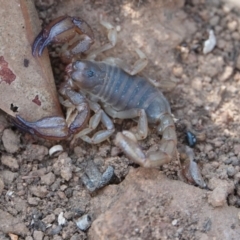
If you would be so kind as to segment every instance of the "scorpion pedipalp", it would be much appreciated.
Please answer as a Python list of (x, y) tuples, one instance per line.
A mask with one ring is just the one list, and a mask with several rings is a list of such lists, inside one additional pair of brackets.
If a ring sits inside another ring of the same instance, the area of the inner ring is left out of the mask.
[(50, 43), (67, 43), (67, 50), (65, 45), (62, 48), (62, 56), (64, 59), (67, 58), (69, 59), (75, 55), (82, 53), (88, 50), (94, 41), (94, 36), (92, 30), (88, 24), (83, 20), (79, 18), (67, 16), (63, 16), (54, 20), (39, 33), (35, 40), (33, 44), (32, 51), (33, 56), (41, 56), (45, 47)]

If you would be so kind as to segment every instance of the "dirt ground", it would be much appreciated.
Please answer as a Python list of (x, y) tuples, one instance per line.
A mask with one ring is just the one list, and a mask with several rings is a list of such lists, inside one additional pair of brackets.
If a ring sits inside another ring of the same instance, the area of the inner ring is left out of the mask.
[[(187, 145), (186, 136), (187, 130), (196, 134), (197, 142), (193, 150), (202, 176), (207, 186), (203, 188), (184, 179), (180, 174), (182, 167), (177, 159), (159, 169), (143, 169), (126, 158), (114, 144), (115, 133), (109, 140), (97, 145), (91, 145), (79, 140), (72, 145), (69, 141), (51, 142), (36, 138), (21, 132), (9, 123), (5, 114), (0, 112), (0, 240), (15, 239), (39, 240), (62, 239), (168, 239), (239, 239), (240, 233), (240, 112), (239, 108), (240, 104), (240, 6), (232, 0), (231, 4), (217, 0), (175, 0), (170, 1), (144, 0), (90, 0), (80, 1), (34, 0), (43, 26), (60, 15), (79, 16), (88, 22), (95, 34), (94, 49), (108, 41), (106, 31), (99, 23), (100, 15), (118, 29), (118, 41), (115, 47), (99, 56), (98, 60), (111, 56), (123, 59), (131, 66), (137, 59), (134, 49), (139, 48), (144, 52), (149, 60), (149, 65), (143, 70), (144, 74), (156, 80), (170, 103), (176, 124), (179, 153)], [(57, 87), (63, 79), (64, 65), (55, 55), (60, 49), (56, 46), (50, 46), (49, 50)], [(161, 139), (152, 127), (147, 138), (140, 143), (144, 150), (156, 149)], [(202, 53), (204, 42), (208, 39), (210, 28), (214, 32), (217, 42), (215, 48), (207, 54)], [(98, 189), (99, 181), (103, 181), (102, 172), (110, 173), (109, 166), (114, 167), (114, 174), (107, 186)], [(116, 131), (133, 128), (137, 124), (130, 120), (121, 122), (115, 120)], [(65, 151), (57, 156), (49, 156), (49, 148), (60, 143)], [(184, 167), (187, 160), (181, 155), (181, 161)]]

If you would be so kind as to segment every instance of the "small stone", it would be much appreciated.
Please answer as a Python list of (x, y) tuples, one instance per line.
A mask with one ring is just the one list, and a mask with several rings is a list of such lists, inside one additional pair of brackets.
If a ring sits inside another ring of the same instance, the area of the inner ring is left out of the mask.
[(77, 146), (74, 148), (74, 152), (77, 157), (82, 157), (86, 154), (86, 150), (83, 150), (81, 147)]
[(172, 225), (175, 226), (177, 225), (178, 221), (179, 220), (175, 219), (172, 221)]
[(35, 240), (42, 240), (44, 235), (44, 233), (40, 231), (34, 231), (33, 235), (34, 239)]
[(234, 70), (232, 66), (226, 66), (223, 72), (220, 76), (220, 78), (219, 76), (220, 81), (224, 81), (228, 80), (233, 73)]
[(7, 152), (12, 153), (14, 153), (18, 151), (20, 147), (20, 137), (14, 133), (11, 129), (5, 129), (3, 132), (3, 134), (2, 139), (4, 147), (5, 148)]
[(4, 189), (4, 183), (2, 179), (0, 177), (0, 197)]
[(235, 206), (233, 205), (235, 205), (237, 201), (237, 197), (235, 195), (231, 194), (232, 195), (229, 195), (228, 199), (229, 205)]
[(227, 44), (225, 40), (223, 39), (219, 39), (217, 42), (217, 47), (223, 50), (224, 50)]
[(239, 23), (235, 20), (228, 22), (227, 26), (230, 31), (233, 32), (237, 29), (238, 24)]
[(234, 147), (234, 153), (235, 155), (239, 155), (240, 151), (240, 144), (235, 144)]
[(18, 174), (16, 173), (10, 172), (12, 171), (5, 170), (0, 172), (0, 176), (1, 176), (3, 181), (5, 184), (6, 185), (11, 185), (16, 178), (17, 178)]
[(46, 190), (46, 186), (31, 186), (30, 189), (31, 193), (35, 196), (40, 198), (44, 198), (48, 193), (47, 188)]
[(209, 30), (209, 38), (204, 42), (203, 47), (203, 54), (207, 54), (211, 52), (215, 47), (217, 43), (215, 35), (213, 30)]
[(29, 233), (28, 230), (25, 225), (24, 222), (21, 221), (21, 219), (15, 216), (13, 216), (6, 212), (0, 209), (0, 231), (6, 234), (11, 233), (12, 233), (23, 236), (23, 237), (27, 235)]
[(213, 27), (219, 24), (220, 18), (219, 16), (215, 15), (215, 16), (211, 18), (209, 22), (212, 27), (213, 25)]
[(71, 158), (68, 157), (67, 153), (63, 152), (65, 153), (63, 153), (59, 155), (57, 160), (53, 165), (53, 170), (55, 175), (61, 175), (61, 177), (67, 181), (69, 181), (72, 177), (72, 173), (73, 169), (72, 162)]
[(66, 224), (66, 220), (63, 215), (63, 212), (61, 212), (58, 216), (58, 225), (65, 225)]
[(192, 87), (196, 90), (201, 91), (202, 89), (202, 82), (201, 78), (197, 78), (199, 77), (195, 78), (194, 78), (191, 83)]
[(60, 191), (57, 193), (60, 199), (66, 199), (66, 196), (64, 192)]
[(180, 78), (181, 77), (183, 73), (183, 69), (182, 66), (174, 66), (173, 71), (173, 73), (176, 77)]
[(226, 197), (227, 197), (225, 189), (221, 188), (222, 187), (218, 187), (216, 188), (209, 194), (208, 201), (213, 207), (218, 207), (223, 206), (226, 202)]
[(234, 184), (233, 182), (229, 182), (225, 180), (223, 180), (216, 178), (211, 178), (209, 182), (208, 187), (214, 190), (209, 194), (208, 198), (208, 202), (214, 207), (219, 207), (225, 205), (228, 194), (230, 194), (233, 192), (234, 188)]
[(53, 183), (55, 180), (56, 179), (54, 174), (51, 172), (50, 172), (47, 174), (42, 176), (41, 178), (41, 182), (44, 184), (49, 185), (53, 184)]
[(2, 164), (8, 167), (13, 170), (17, 170), (19, 169), (19, 165), (18, 164), (17, 159), (11, 156), (5, 155), (4, 154), (1, 158), (1, 160)]
[(28, 236), (24, 239), (27, 240), (32, 240), (34, 239), (30, 236)]
[(29, 144), (26, 149), (23, 154), (23, 158), (29, 160), (27, 161), (39, 160), (37, 161), (42, 161), (47, 154), (48, 156), (48, 149), (46, 147), (39, 145), (33, 144)]
[(239, 159), (235, 156), (234, 156), (230, 158), (232, 162), (232, 166), (238, 166), (240, 161), (240, 159)]
[(69, 181), (72, 177), (72, 171), (73, 167), (72, 166), (72, 162), (71, 158), (67, 158), (69, 157), (61, 159), (60, 160), (61, 168), (60, 173), (61, 177), (67, 181)]
[(41, 220), (47, 225), (48, 225), (54, 222), (55, 220), (55, 215), (54, 214), (50, 214), (48, 215), (43, 219)]
[(86, 214), (84, 215), (76, 221), (76, 224), (79, 229), (83, 231), (85, 231), (91, 226), (92, 220), (90, 216), (91, 215)]
[(37, 206), (39, 203), (40, 199), (35, 197), (28, 197), (28, 200), (27, 200), (29, 204), (33, 206)]
[(240, 69), (240, 55), (239, 55), (236, 62), (236, 67), (239, 71)]
[(233, 177), (234, 176), (236, 172), (234, 167), (230, 165), (227, 169), (227, 173), (229, 177)]
[(232, 33), (232, 38), (237, 41), (239, 41), (240, 39), (240, 33), (236, 31)]

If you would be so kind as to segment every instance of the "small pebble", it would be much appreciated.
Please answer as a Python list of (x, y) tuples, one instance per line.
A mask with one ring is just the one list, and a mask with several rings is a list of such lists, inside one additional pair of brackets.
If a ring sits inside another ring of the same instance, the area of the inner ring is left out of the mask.
[(203, 54), (207, 54), (211, 52), (215, 47), (217, 42), (216, 39), (215, 34), (214, 36), (214, 32), (213, 30), (209, 30), (209, 38), (204, 42), (203, 53)]
[(39, 203), (40, 199), (36, 197), (28, 197), (28, 198), (27, 202), (31, 205), (33, 206), (37, 206)]
[(219, 76), (220, 81), (224, 81), (228, 80), (233, 73), (234, 69), (232, 66), (226, 66), (223, 72), (220, 76), (220, 78)]
[(83, 231), (85, 231), (91, 226), (92, 220), (90, 216), (91, 215), (86, 214), (84, 215), (76, 221), (76, 224), (79, 229)]
[(214, 27), (219, 24), (220, 18), (219, 16), (215, 15), (215, 16), (211, 18), (209, 22), (212, 27)]
[(41, 220), (47, 225), (48, 225), (54, 222), (55, 220), (55, 215), (54, 214), (50, 214), (48, 215), (44, 218)]
[(40, 198), (44, 198), (48, 193), (48, 191), (46, 187), (47, 186), (31, 186), (30, 189), (31, 193), (35, 196)]
[(63, 212), (61, 212), (58, 216), (58, 225), (65, 225), (66, 224), (66, 220), (63, 215)]
[(18, 151), (20, 147), (20, 137), (17, 135), (10, 129), (5, 129), (3, 132), (2, 140), (4, 147), (8, 153), (14, 153)]
[(15, 170), (15, 171), (19, 169), (19, 165), (18, 164), (17, 159), (11, 156), (5, 155), (4, 154), (1, 158), (1, 160), (2, 164), (8, 167), (13, 170)]
[(234, 176), (236, 172), (234, 167), (230, 165), (229, 167), (228, 165), (227, 172), (227, 173), (229, 177), (233, 177)]
[(44, 233), (40, 231), (34, 231), (33, 234), (34, 240), (42, 240), (44, 235)]
[(56, 178), (54, 174), (51, 172), (48, 173), (48, 174), (41, 176), (41, 183), (48, 185), (49, 185), (53, 184)]

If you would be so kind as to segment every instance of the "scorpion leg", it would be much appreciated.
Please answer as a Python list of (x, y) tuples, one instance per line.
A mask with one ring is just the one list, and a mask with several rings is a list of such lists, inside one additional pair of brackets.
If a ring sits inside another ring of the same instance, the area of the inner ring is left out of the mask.
[(135, 135), (129, 131), (123, 131), (122, 133), (118, 133), (116, 137), (115, 144), (122, 149), (122, 150), (131, 160), (144, 167), (158, 167), (169, 162), (172, 158), (176, 152), (176, 148), (177, 140), (175, 129), (174, 122), (169, 112), (160, 116), (161, 123), (158, 127), (158, 132), (162, 134), (162, 139), (160, 143), (159, 151), (151, 151), (145, 154), (137, 143), (137, 139)]
[(109, 43), (107, 43), (99, 48), (91, 51), (87, 54), (87, 58), (85, 58), (89, 60), (93, 60), (97, 57), (96, 56), (103, 52), (112, 48), (116, 45), (117, 39), (117, 32), (115, 28), (109, 23), (101, 19), (100, 21), (101, 25), (105, 27), (107, 29), (108, 33), (108, 37)]
[[(93, 144), (97, 144), (109, 138), (113, 133), (115, 131), (113, 122), (111, 120), (103, 110), (101, 109), (99, 104), (93, 102), (89, 102), (90, 107), (95, 113), (91, 118), (89, 122), (89, 126), (80, 132), (74, 137), (75, 139), (79, 137), (83, 140), (89, 143)], [(100, 122), (106, 127), (106, 130), (102, 130), (97, 132), (91, 137), (90, 137), (86, 135), (96, 129)]]
[(135, 131), (134, 134), (137, 140), (141, 140), (146, 138), (148, 133), (148, 124), (147, 117), (144, 109), (131, 109), (119, 112), (108, 106), (105, 106), (104, 108), (105, 112), (113, 118), (126, 119), (133, 119), (137, 117), (139, 117), (136, 133)]
[(126, 72), (131, 75), (135, 75), (142, 71), (147, 65), (148, 63), (148, 61), (144, 53), (139, 49), (135, 49), (135, 50), (138, 55), (140, 59), (136, 61), (132, 67), (130, 68), (125, 61), (121, 60), (122, 59), (110, 57), (105, 59), (104, 62), (109, 64), (112, 65), (116, 66), (122, 69)]

